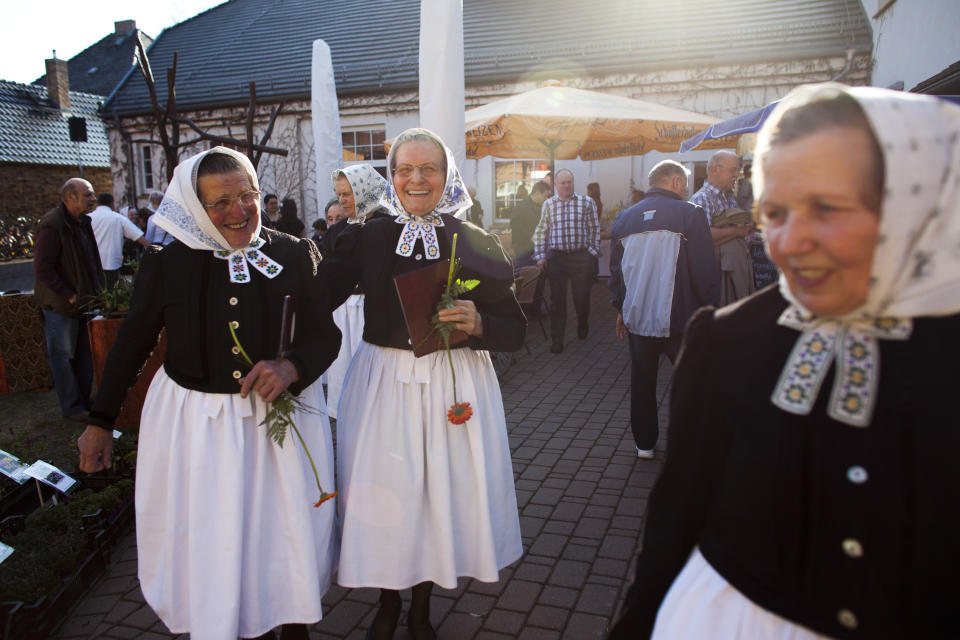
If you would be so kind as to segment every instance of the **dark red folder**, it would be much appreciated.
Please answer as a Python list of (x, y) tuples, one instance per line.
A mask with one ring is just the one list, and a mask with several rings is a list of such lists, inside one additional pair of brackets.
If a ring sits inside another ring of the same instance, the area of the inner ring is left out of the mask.
[[(449, 268), (449, 260), (443, 260), (435, 264), (394, 277), (394, 281), (415, 356), (419, 357), (433, 352), (443, 347), (442, 340), (433, 327), (432, 320), (446, 284)], [(457, 345), (467, 340), (467, 335), (464, 331), (455, 330), (450, 333), (450, 346)]]

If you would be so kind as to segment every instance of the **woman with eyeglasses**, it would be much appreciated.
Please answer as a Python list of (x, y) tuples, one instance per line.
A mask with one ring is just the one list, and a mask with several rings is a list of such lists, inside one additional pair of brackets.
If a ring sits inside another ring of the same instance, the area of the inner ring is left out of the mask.
[[(406, 622), (410, 635), (417, 640), (436, 638), (430, 619), (430, 598), (434, 584), (454, 589), (460, 576), (496, 583), (500, 570), (520, 557), (522, 548), (510, 455), (500, 388), (487, 350), (515, 351), (523, 344), (526, 322), (512, 290), (513, 270), (496, 237), (452, 215), (470, 208), (471, 201), (451, 154), (438, 136), (424, 129), (412, 129), (399, 134), (388, 156), (388, 185), (381, 200), (392, 215), (347, 227), (340, 236), (332, 259), (323, 264), (335, 306), (359, 283), (365, 292), (363, 339), (347, 372), (340, 401), (337, 436), (342, 543), (337, 582), (346, 587), (380, 587), (380, 605), (366, 637), (378, 640), (392, 638), (401, 612), (400, 590), (413, 589)], [(446, 353), (444, 349), (415, 358), (393, 277), (435, 266), (450, 257), (455, 233), (461, 280), (478, 279), (480, 284), (438, 315), (440, 321), (455, 323), (469, 338)], [(470, 412), (454, 413), (453, 372), (456, 377), (456, 402), (470, 402)]]
[[(165, 328), (167, 341), (164, 365), (154, 376), (142, 410), (137, 459), (136, 506), (139, 578), (144, 597), (170, 631), (208, 640), (274, 637), (272, 629), (283, 624), (283, 640), (307, 639), (306, 624), (321, 619), (321, 598), (328, 588), (336, 550), (333, 502), (315, 508), (317, 485), (304, 449), (291, 433), (282, 448), (269, 438), (262, 424), (273, 401), (286, 389), (314, 411), (296, 411), (294, 418), (327, 492), (334, 489), (332, 441), (318, 377), (337, 355), (341, 334), (333, 323), (324, 287), (314, 282), (320, 258), (311, 240), (299, 239), (262, 227), (256, 171), (244, 155), (219, 146), (181, 162), (153, 220), (177, 240), (142, 257), (130, 311), (108, 357), (88, 426), (79, 441), (81, 471), (94, 472), (111, 467), (111, 430), (126, 393)], [(294, 333), (281, 350), (284, 298), (291, 295), (297, 309)], [(255, 365), (244, 367), (230, 328)]]

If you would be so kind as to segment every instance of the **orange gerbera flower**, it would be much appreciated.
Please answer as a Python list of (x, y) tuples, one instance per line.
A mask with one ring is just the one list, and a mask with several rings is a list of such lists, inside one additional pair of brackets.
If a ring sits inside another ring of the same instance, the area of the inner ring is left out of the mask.
[(325, 502), (334, 498), (339, 494), (336, 490), (332, 493), (322, 493), (319, 500), (314, 504), (314, 507), (317, 508), (321, 506)]
[(449, 421), (454, 424), (463, 424), (469, 420), (472, 416), (473, 411), (469, 402), (457, 403), (455, 402), (448, 411), (447, 416)]

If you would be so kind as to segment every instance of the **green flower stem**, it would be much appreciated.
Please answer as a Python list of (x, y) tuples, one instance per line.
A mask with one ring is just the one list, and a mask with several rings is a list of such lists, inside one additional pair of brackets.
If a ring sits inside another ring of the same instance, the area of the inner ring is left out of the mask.
[(228, 328), (229, 330), (235, 345), (244, 359), (247, 364), (252, 367), (254, 363), (253, 362), (240, 343), (236, 334), (233, 327), (232, 323), (228, 322)]
[(318, 473), (313, 459), (306, 444), (305, 443), (299, 430), (295, 423), (291, 422), (291, 426), (309, 460), (315, 479), (317, 486), (322, 498), (327, 495), (323, 489), (320, 482)]
[(445, 293), (449, 294), (452, 285), (455, 268), (456, 250), (458, 235), (459, 234), (455, 233), (453, 235), (451, 253), (449, 270)]
[(452, 376), (453, 386), (454, 404), (457, 405), (456, 382), (456, 377), (454, 367), (452, 361), (451, 349), (447, 345), (447, 354)]

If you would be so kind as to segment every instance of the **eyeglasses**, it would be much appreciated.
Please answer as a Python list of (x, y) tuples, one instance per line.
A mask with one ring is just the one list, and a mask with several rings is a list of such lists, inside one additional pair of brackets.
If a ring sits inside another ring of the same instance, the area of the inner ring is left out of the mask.
[(407, 179), (413, 176), (415, 171), (419, 169), (421, 176), (428, 179), (434, 177), (440, 173), (440, 169), (435, 165), (431, 163), (420, 165), (401, 165), (394, 170), (394, 174), (406, 179)]
[(203, 203), (204, 207), (212, 210), (218, 213), (225, 214), (230, 212), (233, 208), (238, 199), (243, 207), (249, 207), (260, 201), (261, 192), (256, 190), (248, 190), (235, 197), (224, 197), (219, 199), (212, 203)]

